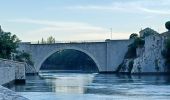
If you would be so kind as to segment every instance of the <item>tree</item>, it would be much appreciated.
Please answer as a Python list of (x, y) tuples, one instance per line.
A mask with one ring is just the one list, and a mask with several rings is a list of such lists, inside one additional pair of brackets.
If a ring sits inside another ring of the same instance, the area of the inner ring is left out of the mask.
[(130, 39), (136, 39), (138, 36), (138, 34), (134, 33), (132, 33), (129, 38)]
[(165, 23), (165, 27), (169, 30), (170, 30), (170, 21), (169, 21)]
[(29, 53), (23, 52), (18, 52), (16, 56), (15, 55), (15, 60), (22, 62), (25, 62), (29, 65), (34, 65), (33, 60), (32, 62), (31, 55)]
[(11, 58), (11, 54), (16, 52), (17, 50), (16, 49), (18, 46), (18, 44), (20, 41), (16, 35), (13, 35), (9, 32), (5, 32), (1, 30), (0, 33), (0, 58), (9, 59)]
[(51, 44), (49, 43), (55, 43), (55, 38), (51, 36), (47, 38), (47, 43)]
[(42, 37), (41, 42), (41, 44), (45, 44), (46, 43), (44, 39)]

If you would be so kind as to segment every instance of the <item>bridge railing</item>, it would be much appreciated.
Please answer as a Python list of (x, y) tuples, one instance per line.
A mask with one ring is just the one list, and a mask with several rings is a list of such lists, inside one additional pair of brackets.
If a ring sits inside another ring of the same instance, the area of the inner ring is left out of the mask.
[(33, 44), (49, 44), (62, 43), (86, 43), (99, 42), (105, 42), (105, 40), (78, 40), (74, 41), (62, 41), (48, 42), (45, 41), (43, 42), (39, 41), (41, 42), (38, 41), (34, 41), (30, 43)]

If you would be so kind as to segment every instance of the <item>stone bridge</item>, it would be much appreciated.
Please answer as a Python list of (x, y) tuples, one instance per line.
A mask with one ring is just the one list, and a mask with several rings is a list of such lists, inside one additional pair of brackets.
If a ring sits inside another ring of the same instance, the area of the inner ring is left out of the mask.
[[(56, 52), (67, 49), (70, 49), (77, 50), (86, 54), (93, 60), (98, 68), (99, 72), (115, 72), (120, 63), (121, 64), (128, 49), (128, 45), (132, 42), (129, 40), (105, 40), (107, 41), (99, 42), (90, 42), (72, 43), (62, 43), (44, 44), (32, 44), (28, 42), (26, 43), (22, 43), (19, 45), (19, 49), (20, 51), (24, 51), (30, 53), (34, 62), (34, 67), (33, 67), (29, 70), (33, 70), (33, 68), (35, 72), (39, 72), (41, 66), (44, 61), (50, 56)], [(28, 72), (31, 73), (33, 73), (33, 71)]]

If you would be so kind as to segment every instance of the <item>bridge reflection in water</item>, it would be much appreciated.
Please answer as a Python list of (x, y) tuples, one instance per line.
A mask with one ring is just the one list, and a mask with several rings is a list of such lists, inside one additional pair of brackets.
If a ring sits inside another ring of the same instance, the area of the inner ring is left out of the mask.
[(130, 98), (132, 100), (136, 100), (137, 97), (140, 100), (146, 99), (147, 100), (159, 100), (163, 99), (164, 100), (170, 97), (170, 90), (167, 88), (170, 88), (170, 78), (167, 76), (128, 76), (124, 75), (104, 74), (98, 74), (68, 73), (64, 73), (45, 71), (47, 72), (42, 72), (37, 76), (27, 76), (27, 81), (25, 85), (16, 85), (12, 87), (9, 87), (13, 90), (16, 91), (25, 96), (32, 99), (32, 98), (36, 98), (36, 100), (41, 100), (42, 96), (45, 99), (55, 100), (56, 98), (60, 98), (68, 100), (69, 96), (70, 97), (74, 97), (74, 99), (69, 98), (69, 100), (73, 100), (78, 97), (81, 100), (85, 100), (82, 98), (88, 98), (89, 100), (108, 99), (117, 99), (126, 100)]

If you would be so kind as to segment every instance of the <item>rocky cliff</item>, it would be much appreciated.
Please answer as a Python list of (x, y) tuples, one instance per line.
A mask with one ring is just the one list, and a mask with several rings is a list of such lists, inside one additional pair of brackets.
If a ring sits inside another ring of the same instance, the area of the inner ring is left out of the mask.
[[(166, 32), (162, 34), (152, 34), (145, 37), (143, 39), (145, 42), (144, 46), (136, 48), (136, 52), (133, 53), (136, 53), (136, 57), (132, 58), (125, 58), (121, 65), (119, 67), (119, 72), (134, 73), (163, 73), (167, 72), (167, 70), (165, 64), (165, 60), (163, 56), (162, 57), (162, 52), (165, 48), (165, 41), (168, 35), (165, 34), (170, 34), (170, 32)], [(143, 37), (143, 32), (142, 35)]]

